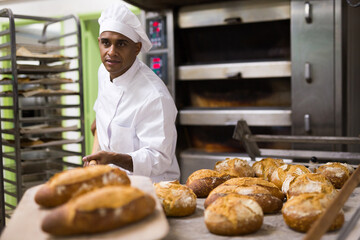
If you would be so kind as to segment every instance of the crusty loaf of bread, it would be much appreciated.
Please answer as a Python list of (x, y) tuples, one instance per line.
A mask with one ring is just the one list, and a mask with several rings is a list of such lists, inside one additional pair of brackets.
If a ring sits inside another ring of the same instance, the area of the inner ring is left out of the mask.
[(181, 217), (190, 215), (195, 212), (196, 208), (196, 200), (197, 198), (193, 191), (188, 187), (180, 184), (178, 181), (170, 182), (162, 181), (154, 184), (157, 197), (159, 198), (164, 210), (166, 216)]
[(61, 236), (88, 233), (96, 233), (111, 230), (140, 220), (153, 213), (155, 206), (155, 201), (151, 196), (136, 188), (129, 186), (105, 186), (105, 187), (97, 189), (74, 198), (73, 198), (65, 204), (54, 209), (42, 220), (42, 230), (53, 235)]
[(262, 227), (263, 219), (263, 213), (261, 208), (256, 201), (249, 197), (236, 194), (229, 194), (229, 195), (222, 197), (218, 199), (208, 207), (205, 211), (204, 218), (206, 226), (210, 232), (215, 234), (231, 236), (232, 235), (242, 235), (255, 232)]
[(270, 181), (270, 178), (274, 170), (278, 168), (280, 166), (284, 164), (283, 160), (281, 159), (265, 158), (261, 160), (254, 163), (252, 167), (254, 169), (256, 177), (262, 178), (266, 180)]
[(283, 201), (285, 197), (284, 193), (274, 184), (270, 182), (260, 178), (250, 177), (245, 177), (241, 178), (233, 178), (228, 180), (221, 185), (228, 185), (247, 186), (259, 186), (266, 189), (266, 190), (270, 192), (270, 194), (278, 198)]
[(280, 199), (269, 192), (266, 188), (257, 185), (249, 186), (225, 185), (224, 185), (220, 185), (210, 192), (209, 196), (205, 199), (204, 206), (206, 209), (208, 206), (219, 198), (233, 193), (237, 194), (242, 195), (248, 196), (254, 199), (261, 207), (264, 213), (275, 213), (281, 210), (283, 203), (282, 199)]
[(70, 169), (56, 174), (38, 190), (35, 196), (35, 202), (44, 207), (54, 207), (62, 204), (66, 202), (71, 198), (93, 190), (94, 189), (108, 185), (130, 185), (130, 180), (125, 172), (117, 168), (115, 168), (105, 165), (90, 166), (92, 167)]
[(315, 170), (316, 173), (320, 173), (329, 179), (329, 181), (333, 184), (335, 188), (339, 189), (343, 186), (350, 176), (354, 171), (354, 168), (350, 165), (343, 163), (334, 162), (332, 163), (330, 162), (323, 165), (322, 165)]
[(289, 184), (289, 188), (287, 192), (287, 199), (291, 199), (292, 197), (300, 195), (304, 193), (322, 193), (327, 194), (334, 195), (338, 192), (336, 190), (328, 179), (324, 176), (318, 173), (308, 173), (295, 177)]
[(311, 173), (311, 171), (306, 167), (302, 165), (293, 165), (286, 164), (282, 165), (276, 169), (275, 169), (270, 178), (270, 182), (274, 183), (279, 189), (282, 189), (283, 182), (286, 180), (287, 181), (289, 181), (289, 179), (287, 180), (285, 179), (289, 178), (293, 178), (296, 176), (301, 175), (307, 173)]
[(202, 198), (207, 197), (210, 192), (211, 191), (216, 187), (227, 180), (231, 178), (231, 176), (225, 173), (221, 173), (213, 170), (207, 169), (203, 169), (193, 172), (188, 178), (186, 184), (190, 189), (192, 189), (198, 198)]
[(253, 169), (246, 160), (245, 160), (238, 158), (226, 158), (225, 160), (216, 162), (214, 169), (215, 171), (219, 171), (219, 172), (228, 174), (233, 177), (254, 177), (255, 173)]
[[(324, 212), (331, 202), (333, 198), (331, 195), (320, 193), (306, 193), (294, 197), (287, 201), (284, 205), (282, 210), (282, 214), (285, 222), (289, 227), (297, 231), (303, 232), (307, 232), (311, 226), (320, 216)], [(330, 231), (339, 229), (343, 225), (344, 219), (344, 215), (342, 210), (341, 210), (328, 230)]]

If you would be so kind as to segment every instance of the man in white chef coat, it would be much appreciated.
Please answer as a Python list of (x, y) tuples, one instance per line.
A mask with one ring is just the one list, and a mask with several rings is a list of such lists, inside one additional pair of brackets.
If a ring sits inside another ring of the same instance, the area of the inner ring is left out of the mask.
[(140, 51), (147, 52), (152, 46), (137, 17), (124, 4), (115, 4), (104, 10), (99, 19), (100, 31), (98, 39), (102, 63), (98, 71), (98, 96), (94, 105), (94, 109), (96, 113), (96, 128), (101, 151), (83, 158), (84, 166), (88, 165), (91, 160), (96, 160), (96, 164), (110, 164), (118, 166), (130, 174), (148, 176), (155, 182), (166, 180), (174, 180), (179, 178), (180, 172), (175, 153), (177, 134), (175, 124), (177, 109), (171, 96), (162, 80), (149, 68), (136, 57)]

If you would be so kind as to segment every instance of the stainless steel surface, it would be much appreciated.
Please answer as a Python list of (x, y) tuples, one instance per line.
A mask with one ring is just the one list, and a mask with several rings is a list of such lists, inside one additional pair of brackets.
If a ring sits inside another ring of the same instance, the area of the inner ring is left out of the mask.
[(182, 7), (179, 11), (179, 18), (178, 23), (180, 28), (184, 28), (199, 27), (221, 25), (240, 23), (246, 23), (270, 21), (286, 19), (290, 19), (290, 6), (288, 0), (277, 0), (269, 2), (268, 0), (254, 0), (252, 1), (246, 1), (226, 2), (214, 3), (202, 5)]
[(305, 73), (304, 71), (305, 80), (307, 83), (311, 83), (312, 79), (311, 74), (311, 67), (310, 63), (306, 62), (305, 65)]
[(227, 79), (227, 78), (239, 75), (243, 78), (260, 78), (283, 77), (291, 77), (291, 63), (288, 61), (275, 61), (273, 62), (261, 62), (243, 63), (221, 64), (196, 65), (188, 66), (179, 66), (177, 69), (178, 74), (177, 79), (180, 80), (200, 80), (223, 79)]
[(354, 214), (352, 216), (350, 220), (343, 226), (338, 235), (337, 240), (341, 240), (346, 239), (351, 232), (354, 228), (360, 217), (360, 207), (358, 207)]
[(239, 120), (243, 120), (247, 121), (250, 126), (291, 126), (291, 110), (270, 110), (263, 109), (257, 110), (232, 109), (214, 110), (209, 110), (203, 109), (199, 110), (193, 109), (179, 111), (180, 121), (180, 125), (217, 125), (224, 126), (233, 125), (235, 126)]
[[(334, 64), (335, 59), (334, 50), (335, 43), (334, 38), (335, 31), (334, 30), (334, 0), (325, 0), (321, 1), (308, 1), (311, 5), (313, 20), (310, 24), (303, 20), (306, 18), (303, 1), (291, 1), (291, 47), (292, 97), (292, 123), (293, 135), (302, 135), (306, 134), (304, 126), (304, 115), (308, 113), (311, 117), (311, 134), (316, 136), (335, 136), (335, 100), (341, 101), (335, 97), (335, 85), (334, 70), (336, 67)], [(304, 81), (307, 77), (304, 73), (304, 68), (305, 64), (311, 65), (311, 82)]]
[(310, 2), (308, 1), (306, 1), (304, 7), (305, 15), (305, 19), (307, 23), (311, 23), (312, 21), (312, 6)]
[(305, 114), (304, 117), (304, 129), (306, 133), (310, 133), (311, 131), (311, 119), (309, 114)]

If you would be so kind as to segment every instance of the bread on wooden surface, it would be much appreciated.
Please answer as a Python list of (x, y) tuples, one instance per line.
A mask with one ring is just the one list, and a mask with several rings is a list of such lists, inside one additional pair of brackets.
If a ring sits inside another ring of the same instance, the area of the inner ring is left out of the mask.
[(227, 180), (231, 178), (230, 175), (213, 170), (207, 169), (201, 169), (192, 173), (188, 178), (186, 184), (190, 189), (192, 189), (198, 198), (202, 198), (207, 197), (211, 190), (212, 190), (219, 185)]
[(280, 166), (284, 164), (283, 160), (281, 159), (265, 158), (261, 160), (254, 163), (252, 167), (253, 168), (255, 172), (255, 176), (270, 181), (270, 178), (274, 170), (278, 168)]
[(216, 162), (214, 169), (215, 171), (219, 171), (219, 172), (228, 174), (233, 177), (254, 177), (255, 173), (253, 169), (246, 160), (245, 160), (238, 158), (226, 158), (225, 160)]
[(196, 208), (196, 200), (197, 198), (193, 191), (188, 187), (180, 184), (178, 181), (173, 182), (165, 181), (154, 184), (156, 194), (160, 201), (163, 207), (166, 216), (181, 217), (190, 215), (195, 212)]
[(281, 210), (283, 204), (283, 200), (271, 194), (271, 192), (264, 187), (256, 185), (249, 186), (227, 185), (222, 184), (217, 187), (212, 191), (211, 191), (209, 195), (206, 199), (204, 203), (204, 207), (206, 208), (220, 197), (223, 197), (229, 194), (234, 194), (244, 195), (253, 198), (261, 207), (264, 213), (275, 213)]
[(333, 162), (329, 162), (323, 165), (322, 165), (315, 170), (316, 173), (320, 173), (329, 179), (329, 181), (333, 184), (335, 188), (340, 189), (345, 183), (349, 178), (352, 173), (354, 172), (354, 168), (352, 166), (345, 163)]
[(306, 174), (300, 175), (296, 177), (289, 183), (289, 187), (287, 191), (287, 199), (291, 199), (289, 198), (300, 195), (306, 193), (322, 193), (326, 194), (335, 195), (337, 192), (333, 185), (331, 183), (326, 177), (319, 173), (308, 173)]
[(66, 202), (71, 198), (107, 185), (130, 185), (130, 180), (126, 173), (122, 170), (105, 165), (97, 165), (91, 167), (70, 169), (56, 174), (38, 190), (35, 196), (35, 202), (44, 207), (54, 207), (62, 204)]
[[(330, 204), (334, 197), (330, 195), (322, 193), (306, 193), (294, 197), (287, 201), (284, 205), (282, 210), (282, 214), (285, 222), (289, 227), (297, 231), (302, 232), (307, 232), (315, 221), (317, 220)], [(344, 221), (344, 214), (341, 209), (328, 231), (338, 230), (343, 225)]]
[(62, 236), (80, 234), (88, 234), (108, 231), (114, 229), (121, 227), (140, 220), (153, 213), (155, 206), (155, 201), (151, 196), (136, 188), (129, 186), (105, 186), (105, 187), (97, 189), (74, 198), (73, 198), (65, 204), (54, 209), (42, 220), (42, 230), (53, 235)]
[(282, 188), (283, 183), (288, 178), (293, 178), (296, 176), (301, 175), (307, 173), (311, 173), (311, 171), (306, 167), (302, 165), (295, 165), (285, 164), (283, 165), (282, 165), (276, 169), (275, 169), (270, 178), (270, 182), (274, 183), (279, 189), (283, 189)]
[(206, 226), (210, 232), (215, 234), (222, 235), (230, 236), (235, 235), (242, 235), (251, 233), (255, 232), (261, 228), (263, 221), (263, 214), (262, 210), (260, 206), (256, 201), (249, 197), (241, 195), (235, 194), (229, 194), (229, 195), (219, 198), (208, 207), (205, 211), (204, 218)]

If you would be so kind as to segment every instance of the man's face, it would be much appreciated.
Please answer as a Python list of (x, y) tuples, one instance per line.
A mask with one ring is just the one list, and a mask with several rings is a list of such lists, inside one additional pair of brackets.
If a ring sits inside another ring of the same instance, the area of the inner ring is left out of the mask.
[(135, 43), (127, 37), (119, 33), (115, 32), (107, 31), (103, 31), (98, 39), (99, 46), (101, 58), (102, 62), (107, 70), (110, 74), (111, 80), (121, 75), (127, 71), (132, 65), (141, 49), (141, 42)]

